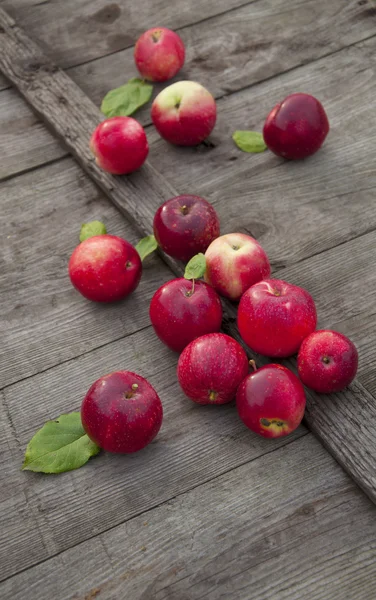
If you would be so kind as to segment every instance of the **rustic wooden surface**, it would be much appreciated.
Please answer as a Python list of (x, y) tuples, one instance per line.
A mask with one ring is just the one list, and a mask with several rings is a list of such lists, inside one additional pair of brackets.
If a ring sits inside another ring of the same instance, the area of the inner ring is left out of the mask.
[[(0, 591), (1, 598), (108, 599), (160, 600), (292, 598), (372, 600), (375, 587), (375, 508), (303, 425), (290, 437), (270, 443), (244, 430), (232, 405), (216, 409), (193, 406), (180, 394), (175, 375), (176, 356), (157, 341), (148, 322), (148, 304), (153, 291), (172, 275), (158, 256), (146, 260), (142, 282), (134, 296), (114, 307), (96, 307), (77, 296), (67, 280), (66, 267), (81, 221), (104, 219), (110, 231), (135, 242), (141, 232), (150, 232), (152, 216), (159, 203), (180, 190), (206, 195), (219, 212), (224, 232), (241, 228), (258, 238), (270, 254), (274, 274), (308, 288), (317, 302), (321, 325), (349, 333), (360, 349), (359, 379), (344, 393), (327, 397), (309, 396), (306, 423), (371, 498), (375, 489), (375, 379), (372, 365), (376, 326), (373, 292), (375, 288), (375, 120), (371, 118), (375, 92), (376, 11), (372, 2), (270, 1), (178, 2), (173, 12), (165, 1), (144, 0), (131, 9), (128, 2), (11, 0), (0, 2), (42, 47), (40, 53), (17, 28), (13, 20), (2, 17), (0, 64), (45, 122), (53, 122), (65, 147), (49, 132), (5, 79), (0, 80), (0, 159), (2, 240), (0, 290), (3, 311), (2, 340), (6, 352), (0, 363), (1, 488)], [(218, 97), (219, 121), (208, 145), (193, 149), (170, 148), (152, 130), (147, 108), (138, 113), (151, 141), (150, 164), (130, 178), (112, 178), (97, 170), (87, 150), (87, 137), (101, 115), (71, 80), (71, 76), (97, 106), (105, 92), (134, 74), (131, 46), (142, 30), (162, 20), (165, 24), (178, 29), (188, 47), (187, 62), (179, 78), (198, 79)], [(82, 469), (53, 478), (20, 472), (23, 451), (32, 434), (47, 419), (78, 407), (88, 386), (96, 378), (114, 368), (132, 368), (150, 379), (162, 396), (166, 417), (160, 435), (147, 450), (134, 457), (99, 456)], [(247, 156), (234, 148), (230, 135), (235, 128), (260, 128), (270, 106), (296, 88), (315, 94), (326, 104), (332, 131), (322, 151), (304, 163), (285, 163), (270, 154)], [(104, 196), (68, 155), (70, 149), (105, 193)], [(50, 65), (44, 68), (46, 54), (67, 70), (69, 77)], [(233, 332), (234, 307), (227, 306), (226, 327)], [(105, 196), (132, 219), (127, 224)], [(22, 43), (23, 60), (15, 59)]]

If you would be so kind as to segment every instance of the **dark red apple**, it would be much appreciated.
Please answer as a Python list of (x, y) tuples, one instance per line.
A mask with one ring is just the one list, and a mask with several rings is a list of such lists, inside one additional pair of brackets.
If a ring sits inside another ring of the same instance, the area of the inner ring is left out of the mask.
[(68, 268), (71, 281), (74, 287), (87, 299), (99, 302), (110, 302), (119, 300), (125, 297), (135, 290), (139, 283), (142, 272), (142, 264), (139, 254), (131, 244), (122, 238), (106, 234), (88, 238), (77, 246), (70, 259)]
[(289, 159), (303, 159), (317, 152), (322, 145), (329, 131), (329, 122), (322, 104), (313, 96), (303, 93), (295, 93), (285, 98), (281, 103), (277, 104), (269, 114), (264, 125), (263, 132), (264, 141), (270, 150), (277, 155)]
[(358, 353), (356, 348), (352, 341), (341, 333), (330, 330), (318, 330), (309, 335), (303, 342), (300, 348), (298, 356), (298, 369), (299, 375), (303, 383), (308, 387), (320, 393), (326, 393), (337, 392), (348, 386), (354, 378), (356, 374), (358, 366)]
[(97, 380), (89, 389), (83, 401), (81, 408), (81, 418), (83, 426), (90, 439), (103, 449), (109, 452), (118, 453), (131, 453), (141, 450), (153, 440), (161, 427), (163, 412), (161, 401), (155, 390), (149, 382), (139, 375), (129, 371), (117, 371), (104, 376)]
[(243, 294), (238, 307), (238, 326), (241, 337), (250, 348), (257, 353), (272, 357), (289, 357), (298, 351), (303, 339), (315, 330), (317, 321), (315, 304), (310, 294), (304, 289), (281, 280), (269, 279), (257, 283), (252, 286)]
[(177, 372), (178, 380), (183, 391), (191, 400), (200, 404), (223, 404), (231, 401), (235, 396), (237, 388), (248, 372), (249, 366), (247, 355), (239, 343), (232, 338), (222, 333), (211, 333), (198, 338), (190, 343), (183, 351), (179, 358)]
[(182, 195), (170, 199), (161, 205), (155, 214), (153, 226), (155, 238), (162, 250), (174, 258), (183, 261), (189, 261), (195, 254), (204, 253), (210, 244), (220, 233), (220, 226), (218, 217), (212, 205), (203, 198), (192, 195)]
[(304, 415), (306, 400), (303, 386), (297, 377), (288, 369), (281, 365), (275, 364), (268, 364), (247, 376), (239, 386), (236, 397), (237, 410), (242, 421), (248, 428), (262, 436), (272, 438), (286, 436), (298, 427)]
[(205, 334), (219, 331), (222, 323), (222, 306), (218, 295), (212, 287), (201, 281), (190, 281), (183, 278), (179, 278), (170, 281), (160, 287), (153, 296), (150, 306), (150, 318), (155, 331), (159, 338), (172, 350), (180, 352), (193, 340)]

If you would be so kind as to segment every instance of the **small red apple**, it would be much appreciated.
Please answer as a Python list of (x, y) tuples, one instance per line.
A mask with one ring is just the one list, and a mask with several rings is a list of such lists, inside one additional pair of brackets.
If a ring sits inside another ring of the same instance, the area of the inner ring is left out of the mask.
[(238, 300), (249, 287), (260, 280), (270, 276), (270, 265), (267, 255), (259, 243), (253, 237), (240, 233), (231, 233), (219, 237), (212, 242), (206, 251), (205, 256), (206, 262), (205, 281), (213, 286), (218, 293), (233, 300)]
[(319, 330), (312, 333), (303, 341), (298, 354), (298, 369), (299, 375), (304, 385), (320, 393), (328, 393), (337, 392), (343, 389), (349, 385), (356, 375), (358, 364), (358, 353), (356, 348), (352, 341), (341, 333), (329, 330)]
[(166, 201), (159, 207), (154, 217), (153, 228), (155, 237), (162, 250), (174, 258), (185, 262), (190, 260), (194, 255), (205, 251), (210, 244), (220, 233), (220, 226), (218, 216), (212, 205), (203, 198), (197, 196), (184, 194)]
[(208, 137), (214, 127), (216, 120), (216, 103), (211, 93), (198, 83), (190, 81), (178, 81), (160, 92), (152, 104), (151, 115), (154, 125), (161, 136), (170, 143), (185, 146), (193, 146), (198, 144)]
[(105, 234), (88, 238), (77, 246), (73, 252), (68, 265), (69, 275), (73, 286), (87, 299), (99, 302), (110, 302), (119, 300), (125, 297), (135, 290), (139, 283), (142, 272), (142, 264), (139, 254), (129, 242), (119, 237)]
[(304, 289), (281, 280), (269, 279), (255, 284), (244, 293), (240, 301), (238, 309), (238, 326), (241, 337), (250, 348), (257, 353), (272, 357), (287, 357), (296, 353), (305, 337), (315, 330), (317, 322), (316, 310), (314, 302), (310, 294)]
[(136, 65), (143, 78), (151, 81), (162, 82), (174, 77), (184, 64), (185, 56), (185, 48), (183, 42), (178, 34), (164, 27), (155, 27), (143, 33), (139, 38), (136, 43), (134, 51), (134, 57)]
[(149, 382), (139, 375), (128, 371), (118, 371), (99, 378), (89, 389), (83, 401), (81, 408), (81, 416), (82, 424), (88, 436), (99, 446), (106, 451), (116, 453), (131, 453), (141, 450), (153, 440), (161, 427), (163, 412), (161, 401), (155, 390)]
[(152, 298), (150, 306), (150, 318), (155, 331), (159, 338), (172, 350), (180, 352), (193, 340), (205, 334), (219, 331), (222, 323), (222, 307), (220, 299), (212, 287), (200, 281), (193, 282), (183, 278), (179, 278), (170, 281), (159, 288)]
[(329, 131), (329, 122), (322, 104), (313, 96), (303, 93), (295, 93), (287, 97), (280, 103), (275, 106), (269, 114), (264, 124), (263, 133), (264, 140), (269, 149), (277, 155), (289, 159), (303, 159), (317, 152), (322, 145)]
[(300, 381), (290, 370), (279, 364), (268, 364), (247, 376), (239, 386), (236, 397), (237, 410), (242, 421), (248, 428), (262, 436), (272, 438), (286, 436), (298, 427), (303, 417), (306, 403), (304, 389)]
[(232, 338), (222, 333), (210, 333), (194, 340), (183, 350), (178, 362), (177, 374), (179, 383), (184, 393), (193, 401), (200, 404), (223, 404), (231, 401), (235, 396), (237, 388), (248, 372), (249, 365), (246, 353), (238, 342)]
[(109, 118), (105, 120), (96, 127), (91, 137), (90, 144), (90, 149), (96, 158), (96, 162), (103, 170), (116, 175), (128, 174), (140, 168), (145, 161), (149, 150), (147, 138), (144, 129), (134, 118), (119, 116)]

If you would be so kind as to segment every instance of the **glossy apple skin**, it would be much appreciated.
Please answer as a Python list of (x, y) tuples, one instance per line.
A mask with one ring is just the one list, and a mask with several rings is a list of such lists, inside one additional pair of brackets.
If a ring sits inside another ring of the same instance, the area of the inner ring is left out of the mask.
[(198, 253), (204, 253), (210, 244), (220, 233), (220, 224), (217, 214), (212, 205), (203, 198), (192, 195), (181, 195), (168, 200), (159, 207), (154, 217), (153, 228), (155, 237), (162, 250), (174, 258), (185, 262)]
[(205, 334), (216, 332), (220, 331), (222, 320), (222, 305), (219, 297), (213, 288), (201, 281), (195, 281), (193, 286), (193, 282), (183, 278), (179, 278), (170, 281), (159, 288), (151, 300), (149, 314), (154, 330), (161, 341), (174, 351), (180, 352), (193, 340)]
[(298, 378), (289, 370), (282, 365), (274, 364), (269, 364), (257, 370), (246, 377), (239, 386), (236, 397), (236, 404), (239, 416), (245, 425), (254, 432), (266, 438), (274, 438), (288, 435), (298, 427), (303, 417), (306, 403), (304, 388)]
[(175, 76), (184, 64), (185, 56), (185, 48), (182, 40), (178, 34), (164, 27), (155, 27), (143, 33), (139, 38), (136, 43), (134, 51), (134, 57), (136, 65), (142, 77), (148, 80), (158, 82), (163, 82)]
[(311, 295), (304, 289), (281, 280), (271, 279), (259, 282), (248, 289), (241, 298), (238, 309), (238, 328), (243, 341), (254, 351), (265, 356), (276, 357), (287, 357), (296, 353), (304, 339), (315, 330), (317, 322), (316, 307)]
[(318, 330), (309, 335), (302, 343), (298, 356), (298, 372), (303, 384), (319, 393), (330, 393), (340, 391), (349, 385), (355, 377), (358, 366), (358, 353), (356, 348), (352, 341), (341, 333), (330, 330)]
[(205, 281), (214, 287), (219, 294), (234, 300), (239, 300), (242, 295), (250, 286), (259, 281), (270, 276), (270, 264), (267, 256), (261, 245), (253, 237), (240, 233), (231, 233), (219, 237), (213, 241), (205, 252), (206, 264)]
[(131, 453), (139, 451), (149, 444), (156, 436), (162, 424), (163, 412), (161, 401), (155, 390), (148, 381), (139, 375), (128, 371), (117, 371), (100, 378), (89, 389), (83, 401), (81, 408), (81, 416), (82, 424), (88, 436), (99, 446), (106, 451), (114, 453)]
[(195, 146), (207, 138), (215, 126), (216, 118), (216, 103), (211, 93), (198, 83), (190, 81), (179, 81), (165, 88), (155, 99), (152, 105), (151, 114), (152, 120), (161, 137), (173, 144), (185, 146)]
[(303, 159), (317, 152), (322, 145), (329, 131), (329, 122), (322, 104), (314, 97), (308, 94), (296, 93), (285, 98), (281, 103), (277, 104), (269, 114), (264, 125), (263, 132), (264, 140), (269, 149), (277, 155), (287, 159)]
[(142, 264), (139, 254), (129, 242), (119, 237), (106, 234), (89, 238), (78, 245), (72, 254), (68, 266), (69, 276), (74, 287), (87, 299), (98, 302), (110, 302), (117, 301), (127, 296), (135, 290), (139, 283), (142, 273)]
[(223, 333), (212, 333), (203, 336), (193, 341), (183, 350), (178, 361), (177, 374), (179, 383), (183, 391), (190, 399), (199, 404), (223, 404), (229, 402), (235, 397), (238, 386), (247, 374), (249, 369), (249, 365), (246, 353), (237, 341)]
[(103, 170), (116, 175), (128, 174), (140, 168), (145, 161), (149, 150), (147, 138), (144, 129), (136, 120), (129, 117), (119, 117), (110, 118), (105, 120), (96, 127), (91, 137), (90, 144), (90, 149), (96, 158), (96, 162)]

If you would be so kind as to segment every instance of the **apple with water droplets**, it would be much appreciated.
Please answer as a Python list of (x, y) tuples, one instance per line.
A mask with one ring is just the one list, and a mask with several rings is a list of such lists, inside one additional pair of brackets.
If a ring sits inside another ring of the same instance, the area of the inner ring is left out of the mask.
[(249, 365), (246, 353), (240, 344), (228, 335), (221, 333), (210, 333), (194, 340), (183, 350), (178, 361), (177, 374), (179, 383), (183, 391), (190, 399), (199, 404), (223, 404), (231, 401), (235, 396), (238, 386), (248, 373)]
[(247, 376), (238, 387), (236, 398), (236, 404), (239, 416), (245, 425), (254, 432), (266, 438), (273, 438), (286, 436), (297, 428), (301, 422), (303, 417), (306, 403), (304, 388), (297, 376), (284, 366), (277, 364), (268, 364)]
[(356, 348), (352, 341), (344, 335), (338, 332), (330, 330), (319, 330), (312, 333), (303, 341), (298, 354), (298, 372), (303, 384), (319, 393), (330, 393), (340, 391), (349, 385), (355, 377), (358, 366), (358, 353)]
[(102, 377), (93, 383), (82, 402), (81, 411), (82, 424), (89, 438), (106, 451), (114, 453), (131, 453), (139, 451), (145, 447), (155, 438), (162, 424), (163, 412), (162, 404), (158, 395), (153, 387), (146, 379), (135, 373), (128, 371), (116, 371)]
[(176, 259), (187, 262), (196, 254), (205, 252), (212, 241), (220, 235), (220, 224), (216, 211), (208, 201), (198, 196), (188, 194), (184, 194), (170, 199), (163, 203), (155, 213), (153, 224), (154, 235), (161, 249), (166, 253)]

